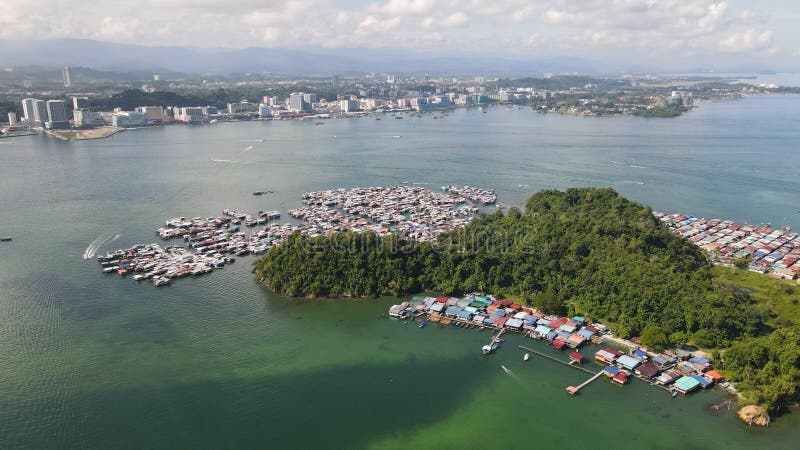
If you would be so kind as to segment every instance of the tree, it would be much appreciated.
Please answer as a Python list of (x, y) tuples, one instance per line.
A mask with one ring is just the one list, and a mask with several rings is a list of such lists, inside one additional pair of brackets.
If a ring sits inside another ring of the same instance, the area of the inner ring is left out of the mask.
[(670, 342), (667, 335), (661, 327), (655, 324), (649, 324), (641, 331), (641, 343), (645, 346), (656, 351), (660, 351), (669, 345)]

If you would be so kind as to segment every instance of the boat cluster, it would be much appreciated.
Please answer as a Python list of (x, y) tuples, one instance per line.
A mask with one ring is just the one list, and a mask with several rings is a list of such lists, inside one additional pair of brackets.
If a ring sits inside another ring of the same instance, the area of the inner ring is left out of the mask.
[[(197, 218), (190, 219), (179, 217), (166, 220), (164, 228), (156, 229), (156, 234), (164, 240), (180, 238), (184, 240), (186, 246), (169, 246), (163, 247), (157, 244), (139, 245), (130, 248), (117, 250), (98, 257), (104, 273), (117, 273), (122, 276), (132, 273), (134, 281), (151, 280), (155, 286), (166, 286), (174, 278), (203, 275), (234, 261), (234, 256), (264, 253), (270, 246), (278, 244), (300, 227), (288, 224), (280, 225), (269, 222), (280, 217), (280, 213), (275, 211), (261, 212), (257, 215), (253, 216), (226, 209), (220, 217)], [(247, 233), (241, 230), (242, 224), (250, 227), (265, 226), (265, 228), (255, 229)]]
[(497, 197), (494, 190), (488, 190), (474, 187), (453, 185), (451, 186), (443, 186), (441, 190), (465, 197), (466, 198), (475, 202), (479, 202), (488, 205), (496, 203)]
[(740, 261), (744, 262), (749, 270), (761, 273), (767, 273), (777, 278), (796, 279), (800, 273), (800, 234), (788, 230), (776, 229), (770, 226), (740, 225), (728, 220), (696, 218), (688, 215), (655, 213), (656, 217), (668, 225), (672, 231), (689, 240), (709, 253), (716, 264), (733, 266)]
[(373, 231), (381, 235), (394, 233), (403, 238), (424, 241), (434, 240), (441, 233), (465, 226), (478, 213), (478, 208), (468, 203), (466, 198), (456, 194), (433, 192), (426, 188), (411, 186), (396, 186), (392, 187), (374, 187), (330, 190), (307, 193), (303, 195), (303, 202), (306, 206), (290, 210), (289, 215), (305, 222), (304, 233), (311, 235), (323, 234), (330, 231)]

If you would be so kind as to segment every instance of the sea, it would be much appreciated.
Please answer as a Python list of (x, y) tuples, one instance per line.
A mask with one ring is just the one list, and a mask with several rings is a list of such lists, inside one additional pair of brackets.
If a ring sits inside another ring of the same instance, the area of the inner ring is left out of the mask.
[(425, 329), (386, 317), (389, 306), (403, 299), (307, 300), (276, 295), (253, 281), (251, 256), (200, 278), (177, 280), (164, 289), (101, 272), (95, 256), (109, 250), (159, 241), (153, 232), (169, 218), (220, 215), (224, 208), (254, 212), (300, 206), (302, 192), (343, 187), (414, 184), (436, 190), (452, 184), (495, 188), (501, 203), (520, 206), (536, 190), (582, 186), (607, 186), (658, 211), (798, 228), (800, 222), (800, 96), (749, 96), (737, 101), (699, 102), (691, 112), (669, 119), (543, 115), (525, 107), (490, 107), (426, 113), (420, 117), (383, 115), (349, 119), (240, 122), (130, 130), (102, 140), (65, 142), (42, 135), (0, 140), (0, 236), (13, 236), (13, 241), (0, 243), (0, 448), (15, 449), (431, 448), (435, 449), (536, 448), (796, 448), (800, 439), (800, 413), (790, 411), (764, 430), (741, 424), (722, 390), (709, 390), (678, 398), (637, 380), (621, 388), (601, 378), (571, 397), (564, 389), (588, 379), (588, 374), (536, 356), (525, 362), (519, 345), (540, 344), (510, 334), (497, 352), (485, 357), (479, 350), (490, 339), (488, 332), (429, 324)]

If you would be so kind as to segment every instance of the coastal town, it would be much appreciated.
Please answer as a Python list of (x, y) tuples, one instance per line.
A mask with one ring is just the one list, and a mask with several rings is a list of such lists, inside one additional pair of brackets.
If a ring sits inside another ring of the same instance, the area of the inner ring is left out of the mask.
[[(503, 333), (513, 333), (548, 344), (553, 351), (546, 353), (524, 346), (518, 346), (528, 352), (523, 357), (526, 362), (531, 354), (590, 373), (592, 377), (582, 384), (565, 388), (569, 394), (575, 395), (584, 387), (601, 376), (605, 376), (615, 384), (626, 385), (632, 377), (668, 391), (673, 395), (686, 394), (719, 384), (726, 389), (734, 389), (721, 373), (714, 369), (709, 359), (702, 354), (695, 354), (681, 348), (674, 348), (661, 353), (651, 352), (630, 341), (612, 337), (610, 330), (605, 325), (593, 322), (582, 316), (565, 317), (547, 314), (530, 307), (481, 293), (473, 293), (462, 298), (454, 297), (415, 297), (410, 300), (390, 307), (389, 316), (400, 319), (416, 321), (420, 328), (424, 328), (427, 322), (470, 329), (489, 330), (494, 334), (489, 341), (481, 350), (486, 356), (501, 348)], [(601, 348), (594, 352), (593, 360), (600, 366), (593, 371), (588, 368), (586, 353), (592, 346)], [(623, 352), (616, 347), (625, 347)]]
[(494, 191), (470, 186), (443, 186), (440, 193), (416, 186), (400, 185), (391, 187), (374, 187), (330, 190), (306, 193), (302, 196), (304, 207), (289, 210), (289, 215), (296, 220), (292, 223), (277, 224), (282, 215), (280, 211), (260, 211), (254, 215), (224, 208), (220, 217), (170, 218), (155, 233), (163, 240), (183, 239), (185, 245), (144, 244), (112, 251), (97, 257), (104, 273), (115, 273), (121, 276), (131, 274), (134, 281), (150, 280), (155, 286), (166, 286), (175, 278), (204, 275), (235, 261), (235, 257), (265, 253), (270, 247), (281, 244), (291, 233), (298, 232), (313, 237), (336, 231), (374, 232), (382, 236), (392, 233), (403, 239), (431, 241), (444, 232), (462, 228), (477, 215), (480, 205), (493, 205), (497, 199)]
[[(455, 108), (503, 105), (525, 106), (536, 112), (588, 116), (631, 115), (650, 117), (670, 117), (680, 115), (694, 106), (695, 100), (734, 99), (750, 94), (782, 93), (788, 89), (777, 85), (750, 85), (726, 79), (652, 76), (624, 76), (616, 78), (594, 78), (585, 76), (544, 74), (542, 78), (501, 79), (479, 76), (471, 78), (423, 77), (371, 73), (361, 77), (335, 76), (325, 79), (202, 82), (197, 84), (185, 80), (168, 82), (155, 73), (153, 79), (136, 88), (129, 86), (108, 96), (73, 86), (69, 66), (62, 66), (63, 88), (53, 87), (39, 90), (13, 85), (1, 102), (8, 119), (7, 125), (0, 126), (0, 136), (10, 137), (27, 135), (43, 131), (58, 139), (73, 140), (104, 138), (126, 129), (175, 124), (213, 124), (223, 121), (301, 119), (317, 121), (335, 118), (390, 115), (397, 119), (427, 111), (434, 112), (424, 117), (441, 118), (435, 113)], [(212, 88), (223, 90), (228, 101), (218, 101), (218, 94), (205, 105), (197, 95), (180, 94), (184, 92), (211, 92)]]

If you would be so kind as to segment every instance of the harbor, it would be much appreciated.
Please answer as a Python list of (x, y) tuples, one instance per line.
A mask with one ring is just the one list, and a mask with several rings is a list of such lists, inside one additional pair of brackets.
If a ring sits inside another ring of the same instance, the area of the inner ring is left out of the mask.
[[(720, 385), (730, 387), (722, 374), (714, 369), (711, 361), (703, 355), (677, 348), (660, 353), (650, 352), (629, 341), (622, 341), (629, 345), (625, 352), (613, 347), (622, 340), (612, 337), (606, 325), (592, 322), (579, 315), (571, 318), (545, 314), (535, 309), (480, 293), (473, 293), (462, 298), (450, 297), (415, 297), (408, 301), (391, 306), (388, 316), (403, 320), (419, 320), (421, 329), (426, 321), (442, 325), (492, 331), (491, 340), (481, 348), (482, 355), (489, 355), (500, 349), (504, 340), (500, 337), (505, 333), (513, 333), (548, 344), (551, 350), (550, 355), (525, 345), (517, 346), (526, 352), (523, 361), (539, 358), (567, 366), (592, 376), (581, 384), (565, 386), (565, 390), (573, 396), (604, 375), (614, 384), (624, 387), (632, 377), (655, 388), (669, 392), (673, 397)], [(593, 351), (594, 369), (585, 364), (586, 355), (582, 352)], [(570, 349), (565, 357), (564, 348)]]
[[(182, 216), (168, 219), (154, 233), (164, 241), (182, 240), (183, 244), (162, 245), (157, 243), (136, 245), (132, 247), (108, 252), (97, 257), (103, 273), (124, 276), (130, 275), (134, 281), (151, 281), (155, 287), (168, 286), (173, 279), (207, 274), (234, 262), (236, 257), (263, 254), (272, 246), (279, 245), (291, 234), (297, 232), (313, 237), (333, 232), (374, 232), (380, 235), (395, 234), (400, 238), (421, 241), (433, 240), (442, 233), (464, 227), (477, 215), (479, 208), (462, 195), (451, 192), (434, 192), (424, 187), (401, 185), (392, 187), (374, 187), (330, 190), (302, 194), (303, 207), (289, 210), (292, 221), (279, 224), (282, 214), (279, 210), (260, 211), (250, 214), (227, 208), (218, 216), (186, 218)], [(494, 191), (452, 186), (457, 191), (485, 201)], [(256, 191), (259, 196), (272, 191)]]

